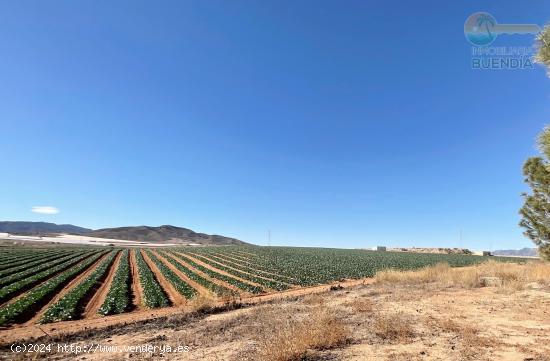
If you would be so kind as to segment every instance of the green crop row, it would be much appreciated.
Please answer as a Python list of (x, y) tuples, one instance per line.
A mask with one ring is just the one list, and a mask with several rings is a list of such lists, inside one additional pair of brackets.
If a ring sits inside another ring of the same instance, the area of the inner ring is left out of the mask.
[(58, 252), (50, 254), (40, 256), (42, 257), (37, 257), (33, 258), (12, 266), (6, 269), (0, 271), (0, 276), (1, 278), (12, 275), (16, 273), (24, 271), (32, 268), (36, 270), (35, 266), (39, 266), (42, 264), (54, 259), (59, 258), (68, 254), (67, 252)]
[(0, 308), (0, 325), (4, 325), (16, 319), (25, 312), (27, 312), (33, 307), (41, 302), (46, 298), (53, 295), (56, 292), (68, 281), (78, 274), (93, 263), (106, 252), (101, 253), (97, 253), (47, 281), (31, 290), (15, 301)]
[(218, 296), (235, 295), (235, 292), (225, 287), (219, 285), (205, 278), (189, 269), (173, 258), (174, 254), (166, 252), (161, 252), (165, 259), (173, 265), (190, 279), (194, 281), (213, 292)]
[(89, 256), (92, 253), (85, 253), (77, 256), (73, 255), (69, 256), (69, 259), (62, 263), (51, 267), (40, 272), (23, 279), (21, 279), (6, 286), (0, 289), (0, 302), (3, 302), (12, 297), (16, 293), (23, 290), (28, 287), (61, 271)]
[(223, 281), (236, 287), (244, 291), (253, 293), (258, 294), (265, 291), (260, 287), (249, 284), (228, 276), (212, 270), (199, 264), (195, 262), (186, 255), (182, 253), (175, 253), (176, 256), (183, 260), (191, 266), (213, 278)]
[(284, 275), (274, 273), (272, 269), (269, 269), (261, 266), (249, 260), (245, 260), (244, 258), (239, 258), (236, 254), (227, 251), (221, 252), (218, 250), (212, 250), (208, 249), (205, 253), (212, 256), (220, 259), (223, 263), (227, 262), (241, 267), (253, 270), (261, 275), (266, 275), (266, 277), (292, 284), (296, 284), (296, 280), (294, 278)]
[(22, 260), (38, 256), (48, 252), (53, 253), (52, 249), (48, 251), (42, 250), (33, 250), (28, 249), (24, 250), (15, 250), (10, 252), (6, 252), (0, 255), (0, 260), (2, 263), (2, 268), (5, 263), (13, 261)]
[(190, 299), (196, 295), (197, 291), (185, 282), (175, 273), (159, 259), (149, 250), (146, 250), (146, 252), (149, 257), (155, 264), (159, 270), (163, 275), (174, 287), (177, 291), (187, 299)]
[[(0, 279), (0, 286), (4, 286), (40, 272), (44, 270), (47, 270), (74, 257), (76, 254), (72, 253), (61, 257), (56, 257), (55, 259), (42, 262), (34, 267), (6, 276)], [(77, 253), (76, 255), (83, 254), (81, 253)]]
[(135, 254), (138, 270), (141, 285), (143, 289), (144, 305), (150, 308), (157, 308), (169, 306), (169, 301), (157, 280), (142, 256), (140, 250), (136, 250)]
[(105, 300), (101, 307), (99, 308), (98, 313), (104, 315), (123, 313), (128, 307), (130, 302), (130, 279), (129, 256), (129, 250), (124, 250), (109, 290)]
[(290, 277), (281, 275), (274, 273), (270, 270), (262, 269), (250, 262), (240, 261), (224, 254), (211, 252), (213, 253), (208, 253), (208, 257), (209, 257), (222, 263), (230, 265), (231, 267), (239, 269), (249, 273), (258, 274), (258, 275), (285, 283), (294, 284), (295, 280)]
[(100, 280), (104, 276), (111, 265), (118, 251), (111, 251), (107, 258), (100, 263), (99, 266), (82, 281), (53, 305), (48, 308), (41, 319), (39, 323), (48, 323), (60, 321), (71, 320), (78, 317), (78, 306), (81, 301), (92, 288), (98, 284)]
[[(209, 265), (230, 274), (241, 278), (261, 285), (275, 290), (280, 291), (285, 290), (289, 288), (288, 284), (260, 277), (255, 276), (252, 270), (249, 270), (249, 272), (243, 272), (232, 267), (228, 267), (228, 266), (218, 261), (216, 261), (210, 258), (206, 258), (196, 253), (191, 253), (192, 256)], [(208, 256), (211, 257), (210, 253)]]
[(0, 260), (0, 271), (6, 271), (11, 268), (20, 266), (25, 265), (29, 262), (32, 262), (48, 258), (55, 257), (56, 255), (65, 254), (68, 252), (75, 252), (73, 251), (67, 251), (55, 250), (57, 251), (39, 252), (34, 252), (28, 255), (20, 257), (10, 257), (4, 260)]

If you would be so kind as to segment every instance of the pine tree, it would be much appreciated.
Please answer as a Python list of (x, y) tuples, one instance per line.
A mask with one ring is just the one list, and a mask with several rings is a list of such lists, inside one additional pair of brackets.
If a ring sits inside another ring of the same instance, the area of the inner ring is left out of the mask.
[[(520, 225), (525, 228), (524, 234), (532, 240), (538, 246), (541, 257), (550, 260), (550, 128), (548, 125), (539, 136), (538, 143), (542, 156), (529, 158), (525, 163), (523, 169), (523, 173), (525, 177), (525, 181), (531, 188), (531, 194), (523, 193), (524, 204), (520, 211), (522, 218)], [(538, 37), (538, 53), (536, 57), (536, 61), (546, 66), (550, 69), (550, 26), (546, 26)]]

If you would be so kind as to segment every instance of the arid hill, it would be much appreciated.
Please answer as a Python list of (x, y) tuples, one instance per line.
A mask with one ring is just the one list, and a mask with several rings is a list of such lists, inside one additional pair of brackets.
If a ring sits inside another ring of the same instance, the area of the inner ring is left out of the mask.
[(35, 235), (57, 233), (74, 233), (83, 234), (92, 230), (90, 229), (76, 226), (69, 224), (62, 224), (60, 225), (52, 223), (42, 222), (10, 221), (0, 221), (0, 232), (24, 235)]
[(93, 237), (156, 243), (177, 243), (188, 244), (192, 243), (204, 245), (243, 245), (247, 243), (234, 238), (217, 235), (212, 235), (201, 233), (185, 228), (168, 225), (164, 225), (156, 227), (148, 226), (132, 226), (112, 228), (107, 228), (94, 230), (68, 224), (61, 225), (45, 222), (5, 221), (0, 223), (0, 233), (8, 233), (16, 235), (35, 236), (55, 236), (58, 234), (69, 234)]
[(160, 243), (164, 242), (177, 243), (193, 243), (207, 245), (242, 245), (246, 243), (237, 239), (218, 235), (210, 235), (202, 233), (198, 233), (186, 228), (177, 227), (169, 225), (164, 225), (157, 227), (146, 226), (124, 227), (99, 229), (94, 231), (88, 232), (84, 235), (92, 237), (106, 238), (148, 242), (156, 242)]

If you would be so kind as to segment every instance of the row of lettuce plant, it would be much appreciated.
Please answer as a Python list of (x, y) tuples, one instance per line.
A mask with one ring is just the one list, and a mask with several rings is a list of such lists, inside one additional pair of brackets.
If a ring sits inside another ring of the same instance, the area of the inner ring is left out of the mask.
[(11, 298), (16, 294), (22, 292), (35, 284), (48, 278), (66, 269), (93, 254), (99, 252), (97, 251), (92, 253), (88, 252), (83, 254), (71, 255), (68, 260), (64, 258), (65, 261), (35, 274), (28, 276), (27, 278), (21, 279), (1, 288), (0, 291), (0, 302), (3, 302)]
[(4, 325), (15, 320), (23, 314), (28, 312), (34, 307), (53, 295), (61, 289), (64, 285), (81, 272), (99, 259), (106, 252), (96, 253), (70, 268), (36, 287), (31, 290), (16, 300), (0, 308), (0, 325)]
[(274, 290), (281, 291), (290, 288), (289, 284), (257, 276), (252, 274), (252, 270), (247, 271), (242, 271), (219, 262), (210, 258), (207, 258), (196, 253), (189, 253), (194, 257), (199, 260), (215, 268), (245, 280), (253, 282)]
[(0, 278), (0, 286), (3, 286), (27, 277), (34, 274), (38, 273), (44, 270), (48, 269), (66, 261), (76, 255), (83, 254), (84, 252), (78, 253), (71, 253), (66, 255), (62, 255), (55, 257), (52, 259), (43, 260), (29, 269), (20, 270), (19, 272), (13, 273)]
[(232, 285), (246, 292), (249, 292), (255, 294), (259, 294), (264, 292), (262, 287), (257, 286), (241, 281), (237, 279), (215, 271), (207, 267), (201, 265), (194, 261), (187, 255), (182, 253), (176, 252), (175, 255), (179, 258), (183, 260), (192, 267), (206, 274), (210, 277), (217, 279)]
[(3, 272), (8, 271), (15, 267), (24, 266), (28, 264), (29, 262), (33, 262), (54, 257), (64, 254), (70, 253), (74, 253), (74, 250), (54, 250), (56, 251), (34, 252), (28, 256), (22, 257), (11, 257), (5, 260), (0, 260), (0, 271)]
[(178, 292), (187, 299), (193, 298), (198, 292), (183, 280), (173, 271), (149, 250), (146, 250), (146, 253), (162, 274)]
[(143, 301), (146, 307), (151, 308), (159, 308), (169, 306), (170, 303), (156, 278), (141, 254), (140, 249), (135, 251), (136, 260), (140, 281), (143, 291)]
[(167, 252), (165, 251), (160, 253), (164, 258), (181, 272), (186, 275), (189, 279), (194, 281), (200, 285), (211, 291), (218, 296), (233, 296), (238, 293), (226, 287), (219, 285), (200, 275), (189, 268), (185, 266), (177, 259), (172, 257), (177, 257), (171, 252)]
[(128, 308), (130, 304), (130, 277), (129, 254), (129, 250), (125, 249), (123, 252), (113, 279), (111, 283), (110, 288), (103, 303), (98, 310), (98, 313), (102, 315), (119, 314), (125, 312)]
[(39, 322), (42, 323), (49, 323), (53, 322), (71, 320), (75, 319), (79, 316), (78, 313), (81, 302), (93, 288), (99, 284), (101, 279), (105, 276), (115, 257), (118, 252), (113, 250), (89, 275), (54, 304), (49, 307), (44, 314)]

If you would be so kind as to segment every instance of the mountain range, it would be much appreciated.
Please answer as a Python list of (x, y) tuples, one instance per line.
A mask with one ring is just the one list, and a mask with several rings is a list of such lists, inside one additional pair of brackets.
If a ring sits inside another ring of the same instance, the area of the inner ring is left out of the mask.
[(491, 253), (496, 256), (523, 256), (534, 257), (538, 256), (538, 252), (536, 248), (521, 248), (523, 249), (515, 250), (496, 250), (492, 252)]
[(148, 226), (135, 226), (99, 229), (95, 230), (90, 229), (67, 224), (58, 225), (53, 223), (41, 222), (7, 221), (0, 221), (0, 232), (21, 235), (29, 235), (33, 236), (40, 235), (49, 235), (63, 233), (93, 237), (136, 241), (139, 242), (154, 242), (161, 243), (165, 242), (176, 243), (193, 243), (205, 245), (241, 245), (246, 243), (234, 238), (195, 232), (190, 229), (168, 225), (164, 225), (156, 227)]
[(52, 223), (42, 222), (9, 221), (0, 221), (0, 232), (24, 235), (35, 235), (47, 233), (60, 233), (81, 234), (91, 232), (91, 229), (76, 226), (68, 224), (62, 224), (60, 225)]

